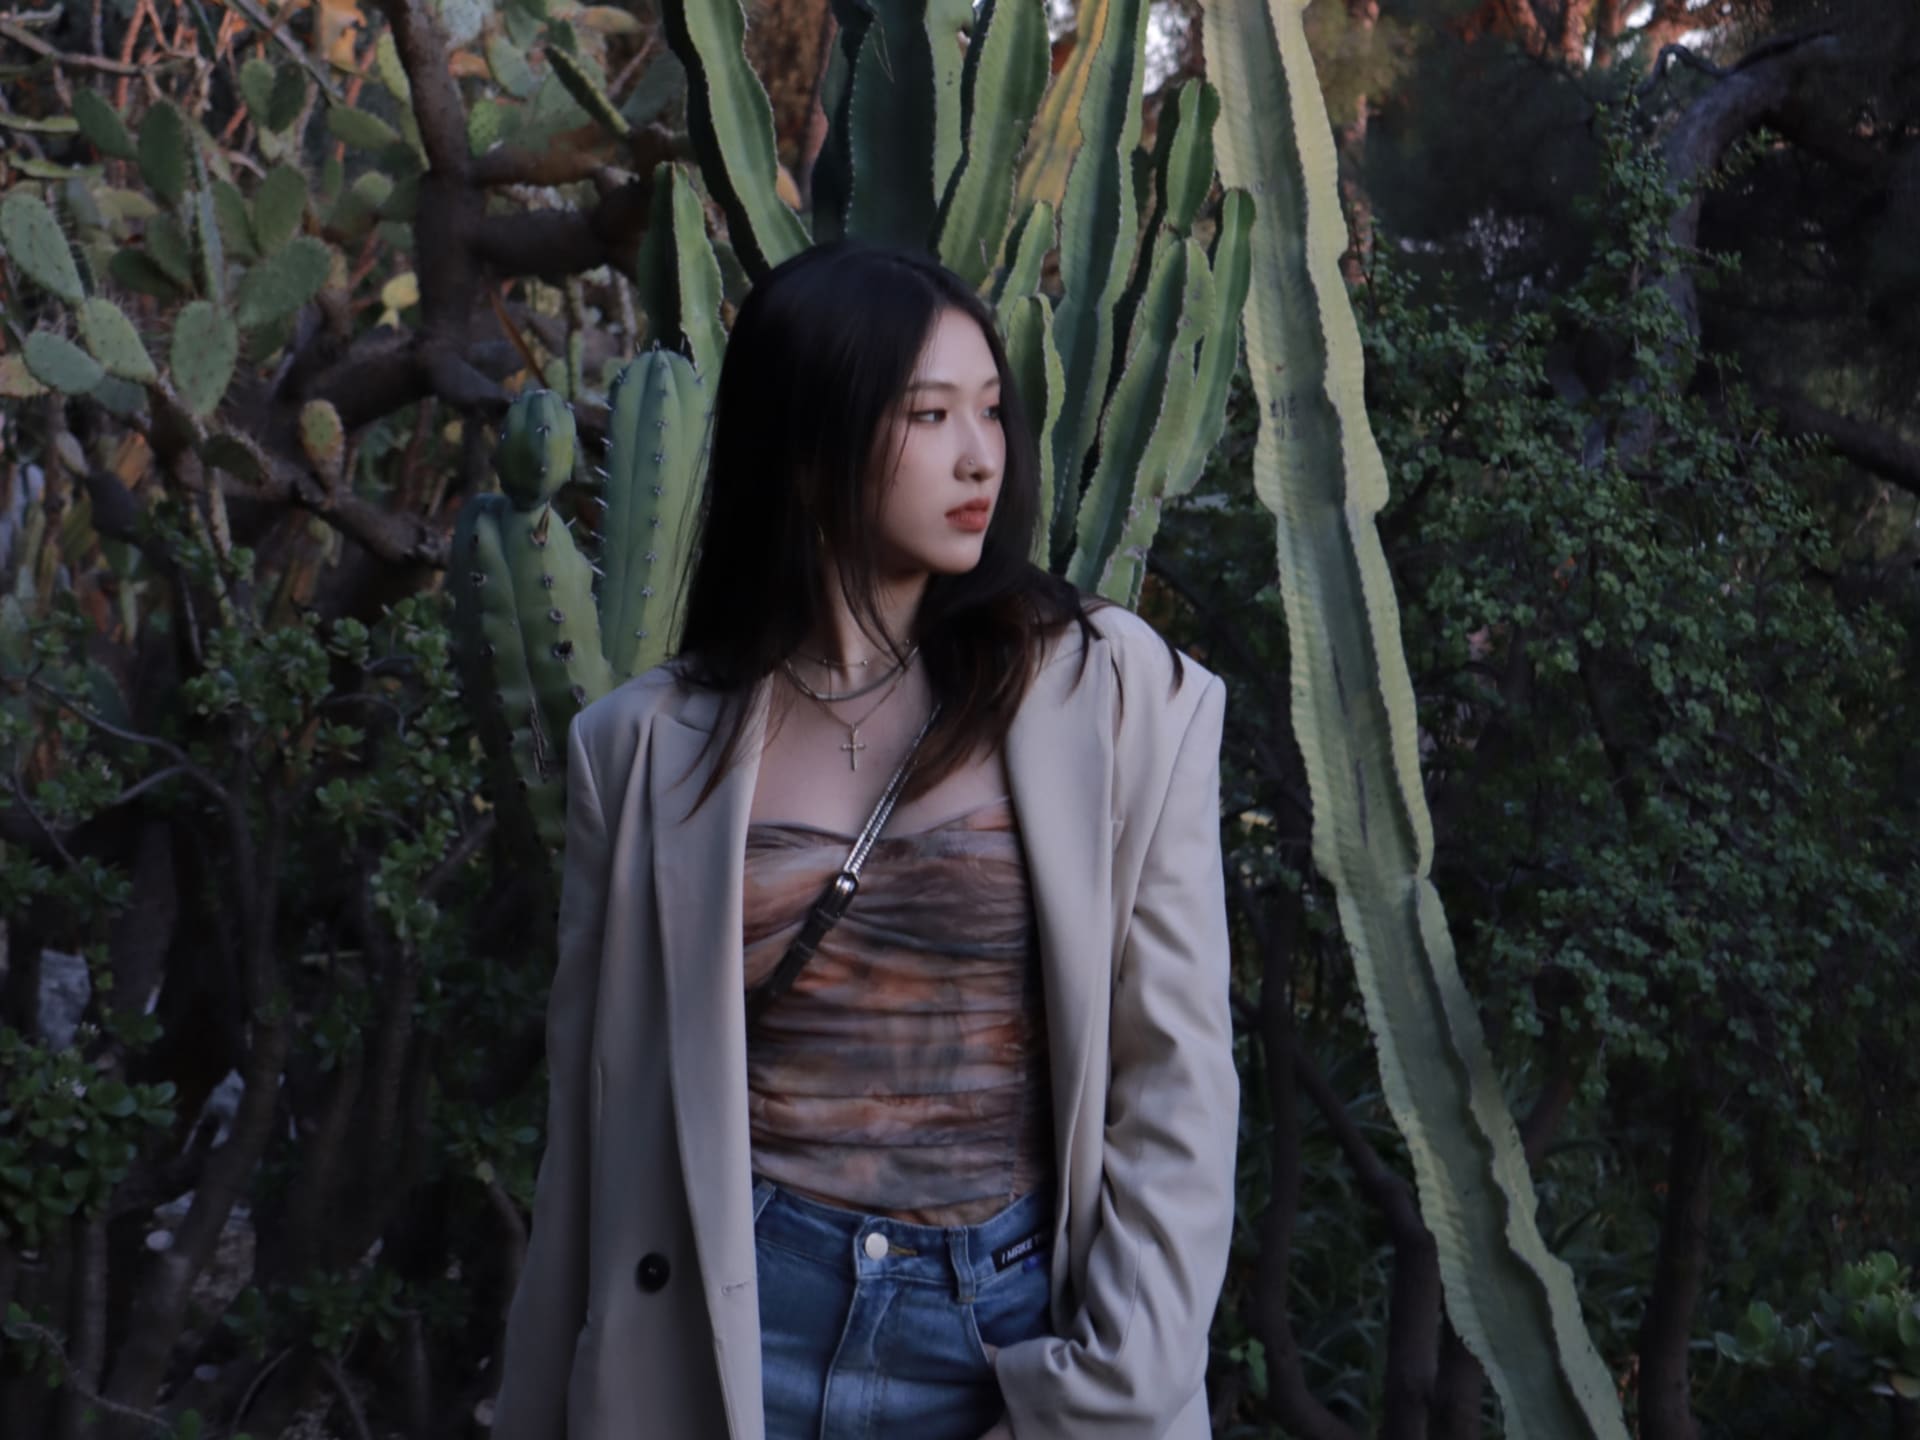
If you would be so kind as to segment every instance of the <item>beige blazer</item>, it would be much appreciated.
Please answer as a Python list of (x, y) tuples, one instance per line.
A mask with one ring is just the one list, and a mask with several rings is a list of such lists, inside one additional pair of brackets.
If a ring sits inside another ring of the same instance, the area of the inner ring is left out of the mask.
[[(713, 759), (686, 774), (716, 720), (717, 697), (683, 685), (664, 667), (630, 681), (580, 713), (569, 732), (568, 817), (557, 965), (549, 1007), (550, 1117), (528, 1252), (509, 1318), (494, 1440), (764, 1440), (745, 1063), (742, 903), (745, 839), (759, 756), (741, 758), (692, 820), (680, 822)], [(1131, 612), (1106, 608), (1092, 618), (1100, 633), (1077, 686), (1078, 628), (1053, 644), (1005, 742), (1011, 798), (1028, 862), (1041, 942), (1059, 1182), (1052, 1267), (1054, 1336), (1001, 1349), (995, 1364), (1017, 1440), (1201, 1440), (1210, 1434), (1204, 1389), (1209, 1324), (1223, 1281), (1231, 1231), (1238, 1088), (1232, 1057), (1218, 791), (1224, 684), (1189, 660), (1183, 687), (1170, 697), (1171, 664), (1159, 636)]]

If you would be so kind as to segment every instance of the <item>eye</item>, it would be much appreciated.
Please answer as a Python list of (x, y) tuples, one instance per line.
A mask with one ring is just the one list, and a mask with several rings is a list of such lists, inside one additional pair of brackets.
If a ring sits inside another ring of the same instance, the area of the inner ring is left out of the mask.
[(992, 419), (998, 420), (1002, 418), (1002, 411), (1000, 406), (996, 404), (988, 407)]
[(947, 412), (943, 409), (930, 409), (911, 412), (909, 418), (916, 421), (929, 417), (936, 423), (944, 419)]

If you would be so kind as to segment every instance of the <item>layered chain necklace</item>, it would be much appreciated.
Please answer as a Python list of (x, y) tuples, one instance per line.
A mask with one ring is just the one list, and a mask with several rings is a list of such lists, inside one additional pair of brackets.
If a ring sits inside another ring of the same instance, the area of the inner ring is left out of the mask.
[[(836, 723), (847, 729), (847, 740), (837, 748), (848, 754), (850, 770), (858, 772), (858, 754), (868, 747), (858, 740), (858, 731), (886, 702), (909, 670), (918, 650), (917, 644), (889, 672), (850, 690), (835, 693), (816, 690), (801, 679), (789, 661), (782, 660), (782, 667), (798, 691), (815, 704)], [(882, 689), (879, 699), (859, 718), (850, 722), (828, 708), (830, 704), (858, 698)], [(870, 662), (854, 662), (863, 667)]]

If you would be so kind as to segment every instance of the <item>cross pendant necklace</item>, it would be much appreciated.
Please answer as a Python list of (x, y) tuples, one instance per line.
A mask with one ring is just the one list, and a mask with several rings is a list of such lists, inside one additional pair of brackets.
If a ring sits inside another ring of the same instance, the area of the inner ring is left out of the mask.
[(858, 739), (858, 731), (885, 703), (904, 678), (911, 667), (913, 652), (909, 652), (907, 663), (899, 666), (872, 707), (852, 722), (844, 720), (830, 709), (822, 696), (803, 685), (787, 666), (787, 673), (806, 697), (847, 730), (847, 740), (837, 748), (848, 755), (850, 772), (858, 772), (858, 753), (869, 747)]
[(867, 748), (865, 744), (857, 741), (857, 727), (850, 726), (848, 730), (849, 739), (838, 748), (849, 754), (850, 770), (857, 772), (857, 753)]

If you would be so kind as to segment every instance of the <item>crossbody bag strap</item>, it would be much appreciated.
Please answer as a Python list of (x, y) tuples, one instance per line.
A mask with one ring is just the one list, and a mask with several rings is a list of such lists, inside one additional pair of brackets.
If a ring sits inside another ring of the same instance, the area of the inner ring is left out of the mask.
[(746, 1003), (747, 1026), (751, 1030), (774, 1002), (786, 994), (815, 952), (823, 936), (842, 918), (859, 888), (859, 873), (893, 810), (920, 745), (935, 723), (940, 709), (937, 701), (887, 784), (842, 865), (812, 905), (798, 934), (767, 979), (748, 993)]

